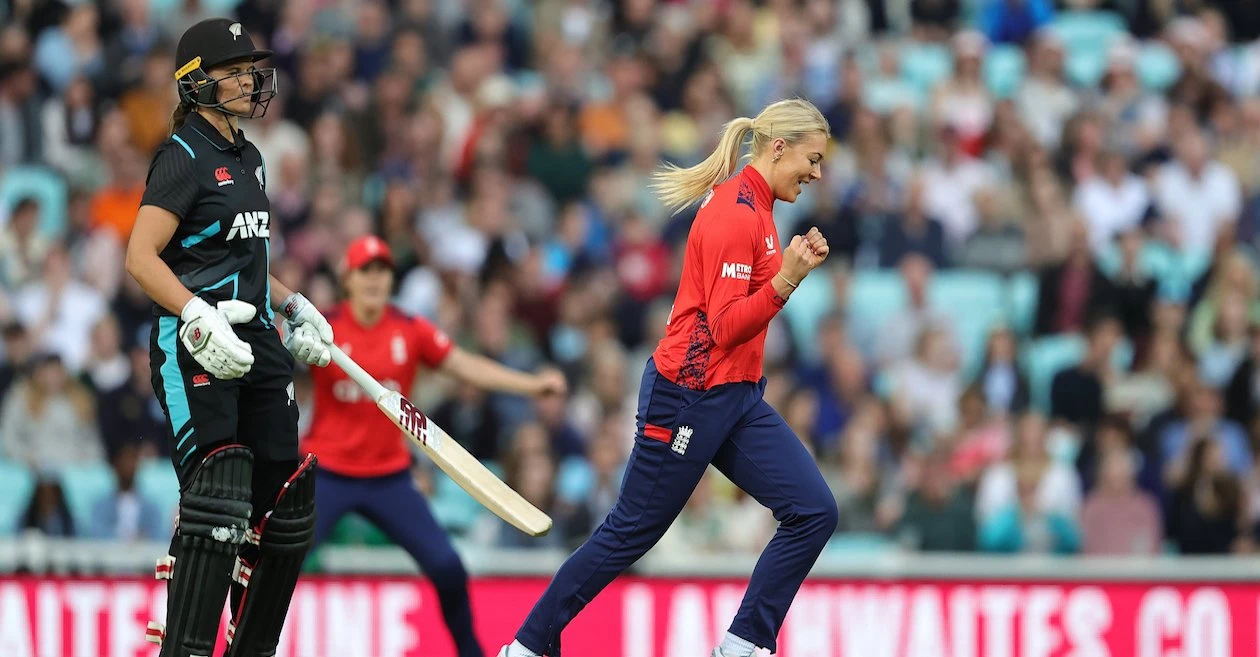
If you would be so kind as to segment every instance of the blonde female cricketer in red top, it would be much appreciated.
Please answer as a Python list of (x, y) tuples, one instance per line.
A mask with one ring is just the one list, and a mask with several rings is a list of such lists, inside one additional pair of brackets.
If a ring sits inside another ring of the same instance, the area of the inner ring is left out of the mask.
[[(681, 281), (665, 334), (646, 365), (641, 384), (635, 441), (618, 501), (594, 534), (566, 561), (500, 657), (560, 657), (560, 632), (604, 587), (651, 548), (675, 519), (710, 463), (775, 514), (780, 526), (756, 565), (740, 608), (714, 657), (746, 657), (773, 652), (781, 625), (796, 592), (837, 525), (837, 506), (813, 459), (780, 416), (763, 398), (762, 363), (767, 326), (807, 274), (825, 260), (829, 246), (816, 227), (782, 247), (772, 215), (774, 201), (795, 202), (803, 185), (819, 178), (830, 129), (824, 117), (811, 103), (796, 99), (773, 103), (754, 118), (737, 118), (726, 125), (717, 151), (693, 168), (664, 167), (656, 176), (656, 189), (664, 202), (678, 209), (700, 199), (701, 205), (687, 240)], [(751, 163), (735, 171), (742, 144), (751, 135)]]

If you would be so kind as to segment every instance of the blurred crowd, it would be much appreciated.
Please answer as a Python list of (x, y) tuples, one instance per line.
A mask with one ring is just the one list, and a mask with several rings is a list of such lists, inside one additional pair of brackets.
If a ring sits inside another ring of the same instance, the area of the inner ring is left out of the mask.
[[(767, 348), (767, 395), (818, 460), (842, 511), (832, 550), (895, 549), (1123, 554), (1247, 552), (1260, 536), (1260, 301), (1257, 297), (1260, 204), (1260, 8), (1237, 0), (1166, 0), (354, 0), (10, 0), (0, 4), (0, 485), (0, 531), (166, 541), (173, 499), (163, 418), (152, 392), (147, 359), (152, 306), (121, 265), (151, 154), (166, 137), (175, 96), (173, 44), (184, 28), (207, 15), (235, 15), (274, 56), (282, 90), (265, 117), (241, 124), (271, 169), (272, 273), (322, 306), (337, 303), (340, 250), (355, 236), (376, 232), (395, 253), (398, 307), (433, 320), (464, 346), (521, 369), (556, 363), (571, 379), (570, 398), (540, 401), (493, 395), (424, 375), (412, 393), (434, 420), (557, 520), (558, 531), (539, 541), (505, 530), (420, 459), (414, 473), (444, 525), (469, 542), (521, 547), (571, 545), (582, 540), (613, 504), (633, 436), (638, 377), (665, 325), (694, 208), (671, 217), (644, 184), (661, 159), (689, 166), (711, 152), (723, 123), (782, 97), (805, 96), (824, 110), (833, 137), (821, 180), (775, 214), (783, 238), (818, 225), (832, 244), (832, 257), (805, 282), (772, 327)], [(711, 470), (659, 548), (677, 553), (757, 552), (775, 530), (770, 514)], [(338, 531), (343, 543), (383, 540), (353, 519)], [(310, 423), (309, 379), (298, 373), (303, 429)]]

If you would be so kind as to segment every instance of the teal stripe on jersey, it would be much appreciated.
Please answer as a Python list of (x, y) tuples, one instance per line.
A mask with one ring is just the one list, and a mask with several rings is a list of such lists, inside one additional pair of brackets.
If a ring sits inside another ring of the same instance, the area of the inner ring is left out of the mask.
[(220, 221), (216, 221), (205, 229), (198, 233), (185, 238), (181, 242), (181, 246), (185, 248), (189, 248), (215, 235), (221, 231), (222, 225)]
[(181, 459), (179, 464), (181, 468), (188, 459), (196, 450), (198, 447), (194, 444), (187, 453)]
[(270, 256), (269, 239), (264, 239), (266, 251), (267, 265), (267, 277), (265, 303), (266, 322), (269, 328), (274, 326), (274, 313), (271, 306), (270, 262)]
[(196, 155), (189, 145), (180, 136), (176, 135), (172, 135), (172, 138), (183, 147), (192, 158), (195, 159)]
[(177, 356), (177, 326), (179, 319), (173, 316), (159, 317), (159, 327), (158, 344), (164, 354), (165, 359), (159, 370), (162, 377), (162, 383), (165, 394), (167, 408), (174, 435), (179, 435), (191, 418), (190, 408)]
[(176, 447), (176, 451), (181, 450), (183, 445), (192, 434), (193, 432), (193, 427), (190, 426), (186, 426), (187, 431), (182, 435), (176, 434), (177, 442)]
[(239, 270), (227, 276), (215, 283), (197, 290), (196, 294), (220, 288), (229, 282), (232, 282), (233, 290), (232, 298), (236, 300), (238, 293)]

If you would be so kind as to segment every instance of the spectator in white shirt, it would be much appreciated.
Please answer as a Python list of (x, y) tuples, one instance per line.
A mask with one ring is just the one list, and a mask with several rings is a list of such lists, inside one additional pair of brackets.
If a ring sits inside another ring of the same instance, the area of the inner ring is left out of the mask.
[(1157, 177), (1157, 204), (1163, 219), (1166, 238), (1184, 252), (1209, 252), (1220, 233), (1230, 231), (1239, 214), (1242, 201), (1239, 183), (1234, 173), (1224, 164), (1210, 159), (1209, 144), (1199, 131), (1193, 130), (1186, 133), (1175, 145), (1175, 160), (1163, 166)]
[(938, 218), (944, 226), (947, 238), (954, 247), (960, 246), (978, 225), (977, 211), (973, 200), (976, 193), (991, 183), (993, 177), (987, 164), (971, 157), (964, 151), (957, 132), (953, 127), (945, 126), (940, 129), (939, 159), (926, 165), (922, 172), (922, 179), (925, 186), (925, 205), (928, 215)]
[(1073, 203), (1076, 209), (1084, 218), (1088, 229), (1091, 248), (1095, 253), (1101, 253), (1111, 244), (1116, 236), (1140, 224), (1151, 203), (1150, 194), (1144, 179), (1129, 170), (1125, 158), (1119, 152), (1107, 152), (1102, 156), (1099, 168), (1102, 175), (1090, 178), (1077, 187), (1074, 193)]
[(1017, 95), (1016, 100), (1019, 111), (1034, 138), (1044, 147), (1052, 148), (1059, 143), (1063, 126), (1069, 118), (1078, 111), (1080, 104), (1079, 96), (1066, 83), (1064, 71), (1064, 46), (1060, 38), (1049, 29), (1043, 29), (1038, 32), (1029, 62), (1029, 73)]
[(42, 277), (20, 288), (14, 296), (13, 305), (19, 320), (37, 339), (42, 348), (59, 355), (71, 372), (78, 373), (85, 364), (91, 345), (92, 328), (109, 308), (101, 294), (93, 288), (73, 278), (69, 257), (63, 247), (57, 246), (49, 251), (44, 262)]

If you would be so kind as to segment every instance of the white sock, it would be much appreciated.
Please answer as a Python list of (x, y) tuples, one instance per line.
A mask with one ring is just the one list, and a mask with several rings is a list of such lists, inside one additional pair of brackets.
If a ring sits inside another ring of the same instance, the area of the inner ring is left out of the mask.
[(755, 648), (754, 644), (731, 633), (727, 632), (720, 646), (723, 657), (752, 657)]
[(507, 657), (542, 657), (522, 645), (519, 640), (515, 640), (508, 646), (507, 653)]

